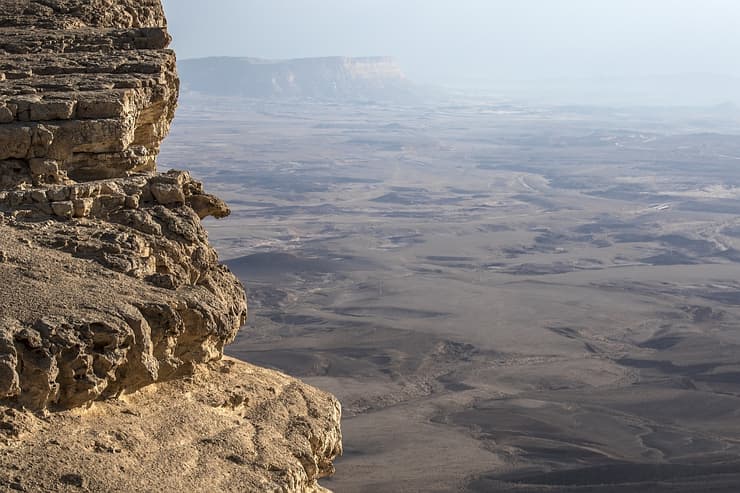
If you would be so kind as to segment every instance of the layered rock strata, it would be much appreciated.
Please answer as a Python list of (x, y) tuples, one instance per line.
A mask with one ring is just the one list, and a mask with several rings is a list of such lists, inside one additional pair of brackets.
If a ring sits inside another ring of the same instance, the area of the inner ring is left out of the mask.
[(87, 2), (67, 0), (3, 0), (0, 15), (0, 121), (0, 183), (4, 188), (27, 184), (39, 185), (124, 176), (132, 172), (153, 171), (160, 144), (174, 115), (179, 85), (174, 53), (166, 49), (171, 39), (166, 30), (163, 12), (158, 0), (92, 0)]
[[(232, 340), (246, 318), (246, 304), (240, 283), (220, 263), (199, 220), (209, 215), (224, 217), (230, 213), (224, 202), (203, 192), (203, 187), (184, 172), (155, 173), (156, 158), (161, 141), (166, 136), (175, 111), (179, 82), (162, 9), (158, 1), (112, 0), (4, 0), (0, 23), (0, 200), (2, 236), (29, 246), (22, 250), (6, 244), (2, 292), (6, 298), (22, 293), (17, 303), (6, 303), (0, 318), (1, 369), (0, 396), (32, 409), (67, 408), (131, 390), (187, 372), (194, 364), (220, 359), (224, 345)], [(93, 309), (86, 312), (72, 300), (52, 310), (70, 291)], [(132, 292), (132, 297), (109, 291), (116, 274), (122, 274), (120, 289)], [(97, 284), (94, 289), (82, 290), (73, 275)], [(96, 306), (89, 301), (106, 292), (111, 298)], [(44, 274), (41, 284), (23, 268)], [(36, 299), (33, 307), (22, 301)]]
[[(67, 408), (125, 392), (190, 371), (193, 364), (220, 359), (224, 345), (230, 342), (245, 320), (246, 310), (242, 286), (226, 268), (219, 265), (215, 251), (210, 247), (196, 211), (186, 203), (193, 202), (192, 182), (176, 183), (188, 175), (171, 173), (24, 191), (23, 196), (39, 197), (23, 203), (11, 191), (2, 206), (7, 210), (0, 218), (0, 300), (4, 300), (0, 328), (0, 396), (31, 409)], [(204, 213), (219, 205), (214, 214), (224, 215), (228, 210), (215, 199), (204, 198), (198, 210)], [(68, 200), (45, 202), (51, 194)]]
[[(207, 193), (186, 171), (156, 172), (156, 157), (175, 113), (179, 81), (160, 0), (0, 0), (0, 413), (0, 488), (28, 491), (63, 491), (81, 486), (93, 491), (311, 491), (320, 489), (316, 480), (333, 472), (332, 460), (341, 450), (337, 400), (285, 376), (231, 360), (222, 362), (223, 350), (246, 320), (247, 310), (243, 287), (231, 272), (220, 264), (200, 220), (206, 217), (226, 218), (230, 211), (223, 201)], [(113, 437), (124, 445), (99, 446), (97, 437)], [(168, 437), (173, 422), (188, 425)], [(140, 468), (149, 465), (158, 474), (141, 475)], [(188, 457), (187, 469), (177, 461)], [(42, 453), (47, 461), (31, 460)], [(132, 455), (119, 457), (118, 448)]]

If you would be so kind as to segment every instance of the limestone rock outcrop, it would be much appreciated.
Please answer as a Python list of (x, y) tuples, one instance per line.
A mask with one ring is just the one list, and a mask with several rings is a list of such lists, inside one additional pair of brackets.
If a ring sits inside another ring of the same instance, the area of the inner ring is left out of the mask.
[(166, 30), (163, 11), (159, 0), (92, 0), (87, 2), (68, 0), (3, 0), (0, 15), (0, 124), (0, 187), (64, 183), (68, 180), (89, 180), (124, 176), (134, 172), (153, 171), (160, 144), (167, 133), (175, 110), (179, 84), (174, 53), (166, 48), (172, 40)]
[[(220, 263), (200, 220), (229, 216), (229, 207), (184, 171), (156, 172), (156, 157), (174, 115), (180, 85), (160, 0), (0, 0), (0, 490), (63, 491), (73, 486), (95, 491), (319, 491), (317, 479), (333, 473), (332, 459), (342, 451), (338, 403), (333, 397), (277, 373), (223, 358), (223, 347), (233, 340), (248, 314), (244, 290), (234, 275)], [(112, 436), (134, 455), (128, 458), (99, 455), (118, 448), (101, 444)], [(102, 468), (119, 471), (116, 483), (101, 483)], [(148, 475), (132, 470), (136, 463), (160, 468)], [(174, 423), (187, 423), (188, 429), (166, 436)], [(42, 451), (47, 461), (30, 460)], [(178, 464), (188, 456), (188, 470)], [(48, 450), (50, 440), (61, 446)]]
[[(207, 216), (226, 217), (229, 208), (217, 198), (204, 193), (202, 185), (183, 172), (155, 173), (156, 155), (174, 115), (179, 85), (174, 53), (166, 48), (170, 41), (160, 1), (110, 0), (4, 0), (0, 21), (0, 155), (0, 229), (6, 245), (2, 287), (3, 301), (18, 297), (18, 303), (5, 303), (0, 319), (0, 338), (4, 347), (2, 367), (10, 383), (0, 386), (0, 396), (32, 409), (66, 408), (136, 389), (147, 384), (174, 377), (200, 363), (218, 359), (247, 317), (243, 290), (235, 277), (220, 265), (200, 220)], [(54, 309), (71, 292), (93, 310), (85, 310), (71, 299)], [(116, 274), (123, 274), (119, 291), (110, 292)], [(110, 296), (96, 306), (91, 300), (107, 292)], [(43, 276), (42, 282), (24, 272), (24, 268)], [(10, 239), (28, 247), (20, 250), (6, 242)]]
[(237, 493), (290, 492), (313, 493), (326, 492), (316, 481), (335, 472), (331, 459), (341, 451), (341, 437), (336, 424), (340, 418), (340, 408), (334, 398), (284, 375), (227, 359), (198, 367), (190, 378), (155, 384), (135, 394), (97, 404), (92, 410), (76, 409), (42, 417), (10, 410), (0, 415), (0, 491), (55, 492), (89, 491), (94, 492), (210, 492)]
[[(245, 319), (246, 311), (242, 287), (227, 269), (220, 266), (194, 210), (185, 205), (169, 208), (155, 203), (125, 210), (122, 198), (120, 210), (106, 210), (96, 202), (110, 197), (101, 195), (94, 197), (89, 218), (63, 220), (57, 213), (44, 217), (41, 211), (26, 217), (21, 209), (2, 216), (0, 223), (0, 251), (4, 260), (0, 263), (0, 299), (3, 303), (0, 331), (0, 373), (6, 376), (0, 386), (0, 396), (31, 409), (68, 408), (127, 392), (192, 371), (192, 365), (221, 358), (224, 345), (232, 340)], [(117, 180), (105, 183), (111, 188)]]

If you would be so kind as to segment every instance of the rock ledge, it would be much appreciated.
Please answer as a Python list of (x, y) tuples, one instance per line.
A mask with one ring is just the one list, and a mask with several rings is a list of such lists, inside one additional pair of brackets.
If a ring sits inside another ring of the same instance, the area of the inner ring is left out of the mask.
[(341, 436), (336, 425), (340, 417), (340, 407), (334, 398), (282, 374), (229, 359), (198, 367), (192, 377), (153, 385), (135, 394), (116, 400), (101, 402), (89, 409), (56, 413), (44, 419), (0, 406), (0, 491), (67, 492), (84, 491), (107, 492), (215, 491), (224, 492), (325, 492), (316, 481), (333, 473), (332, 459), (341, 452)]
[(257, 491), (298, 492), (323, 491), (316, 481), (333, 473), (332, 460), (341, 452), (340, 407), (336, 399), (284, 375), (223, 358), (223, 350), (246, 320), (247, 308), (243, 286), (219, 260), (200, 221), (206, 217), (224, 218), (231, 212), (223, 201), (204, 192), (203, 186), (184, 171), (156, 172), (156, 157), (176, 110), (179, 81), (160, 0), (0, 0), (0, 311), (0, 491)]

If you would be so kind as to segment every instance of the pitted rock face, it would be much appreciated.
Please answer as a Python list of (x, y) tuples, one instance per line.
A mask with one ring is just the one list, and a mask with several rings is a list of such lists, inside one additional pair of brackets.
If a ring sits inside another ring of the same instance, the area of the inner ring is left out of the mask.
[[(149, 384), (180, 376), (192, 370), (194, 364), (220, 359), (225, 345), (229, 343), (245, 320), (246, 312), (242, 286), (227, 269), (218, 265), (216, 255), (208, 246), (196, 215), (186, 206), (171, 210), (155, 204), (150, 220), (154, 230), (148, 233), (120, 223), (91, 220), (66, 222), (50, 220), (40, 225), (11, 221), (0, 225), (0, 298), (4, 306), (0, 319), (0, 400), (5, 399), (31, 409), (54, 409), (75, 407), (98, 399), (132, 392)], [(170, 222), (178, 225), (179, 231), (164, 226)], [(157, 227), (168, 232), (162, 235)]]
[[(42, 418), (0, 407), (0, 491), (55, 492), (204, 492), (241, 493), (245, 492), (328, 493), (316, 480), (334, 474), (333, 459), (341, 453), (340, 406), (333, 397), (277, 372), (228, 359), (202, 365), (186, 380), (180, 379), (160, 384), (126, 398), (98, 403), (92, 413), (60, 412)], [(74, 488), (81, 483), (85, 488)]]
[[(341, 453), (340, 406), (336, 399), (280, 374), (234, 361), (218, 361), (247, 318), (245, 291), (235, 276), (219, 262), (200, 220), (208, 216), (225, 217), (231, 212), (223, 201), (204, 192), (202, 185), (184, 171), (156, 172), (156, 157), (174, 114), (178, 89), (174, 54), (166, 49), (169, 41), (160, 0), (0, 0), (0, 487), (30, 491), (61, 491), (76, 486), (95, 491), (325, 491), (316, 481), (333, 473), (332, 460)], [(71, 408), (95, 405), (94, 413), (81, 413)], [(55, 411), (46, 419), (31, 411)], [(100, 430), (127, 430), (107, 435)]]
[(166, 21), (160, 0), (3, 0), (3, 10), (0, 14), (0, 26), (34, 27), (48, 29), (65, 29), (86, 27), (111, 28), (149, 27), (166, 26)]
[(127, 392), (189, 372), (197, 364), (219, 359), (246, 319), (246, 301), (241, 283), (220, 264), (200, 220), (207, 216), (226, 217), (230, 211), (223, 201), (204, 193), (202, 185), (185, 172), (156, 173), (156, 156), (174, 115), (178, 90), (174, 53), (166, 49), (170, 41), (160, 0), (0, 0), (0, 238), (0, 398), (33, 409), (68, 408)]
[(202, 185), (185, 172), (171, 171), (164, 174), (137, 175), (131, 177), (0, 192), (0, 336), (0, 400), (6, 399), (31, 409), (71, 408), (185, 374), (196, 364), (221, 359), (224, 346), (232, 341), (245, 321), (247, 310), (243, 287), (229, 270), (220, 265), (200, 220), (207, 215), (226, 216), (230, 210), (220, 199), (203, 193)]
[(127, 176), (136, 172), (153, 171), (161, 142), (167, 134), (174, 114), (179, 87), (174, 53), (166, 49), (170, 41), (160, 0), (2, 0), (0, 15), (0, 163), (0, 187), (6, 189), (45, 184), (57, 184)]

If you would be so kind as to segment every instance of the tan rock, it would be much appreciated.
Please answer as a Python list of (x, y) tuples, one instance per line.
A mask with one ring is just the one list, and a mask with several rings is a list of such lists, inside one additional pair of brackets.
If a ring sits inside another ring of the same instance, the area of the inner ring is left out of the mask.
[(0, 159), (50, 158), (58, 161), (60, 170), (67, 171), (72, 178), (86, 180), (124, 176), (142, 170), (153, 170), (160, 143), (167, 134), (175, 109), (179, 84), (176, 71), (174, 54), (166, 48), (170, 41), (159, 1), (96, 0), (91, 2), (54, 0), (43, 4), (30, 0), (29, 8), (18, 8), (18, 14), (4, 3), (0, 16), (0, 35), (4, 39), (0, 52), (0, 66), (14, 67), (0, 83), (0, 124), (14, 122), (16, 126), (0, 130)]
[(57, 202), (52, 202), (51, 205), (52, 210), (55, 215), (62, 218), (71, 218), (74, 214), (74, 206), (73, 202), (69, 201), (59, 201)]
[(141, 195), (139, 194), (133, 194), (135, 195), (130, 195), (126, 196), (125, 203), (125, 207), (129, 209), (138, 209), (141, 201)]
[(29, 160), (29, 169), (33, 179), (34, 184), (58, 184), (67, 181), (66, 173), (60, 170), (59, 163), (53, 160), (40, 158), (34, 158)]
[(70, 189), (67, 187), (61, 186), (58, 186), (47, 189), (47, 196), (50, 201), (67, 201), (70, 197)]
[(56, 161), (40, 158), (29, 159), (29, 166), (30, 170), (33, 175), (40, 175), (55, 174), (59, 172), (58, 164)]
[(284, 493), (323, 491), (316, 480), (333, 473), (332, 459), (341, 452), (340, 407), (334, 398), (281, 374), (222, 359), (224, 346), (231, 342), (247, 318), (245, 291), (235, 276), (220, 264), (200, 220), (206, 216), (225, 217), (231, 212), (223, 201), (210, 195), (185, 171), (156, 174), (156, 157), (174, 114), (179, 84), (160, 0), (5, 0), (0, 11), (0, 217), (0, 489), (32, 491), (272, 491)]
[[(194, 364), (221, 358), (224, 345), (232, 341), (246, 317), (246, 304), (242, 287), (233, 275), (221, 268), (196, 215), (185, 208), (170, 212), (159, 211), (158, 219), (181, 230), (181, 239), (166, 240), (155, 230), (145, 233), (124, 224), (145, 228), (149, 211), (127, 211), (120, 216), (121, 224), (86, 218), (84, 225), (76, 225), (74, 221), (29, 221), (20, 228), (0, 224), (0, 250), (12, 253), (7, 261), (0, 264), (0, 298), (3, 308), (0, 338), (13, 341), (12, 352), (0, 346), (0, 356), (17, 354), (18, 360), (12, 380), (19, 380), (21, 392), (11, 401), (32, 409), (69, 408), (129, 391), (191, 371)], [(159, 270), (170, 274), (177, 283), (177, 290), (163, 291), (146, 279)], [(52, 202), (54, 212), (69, 218), (74, 212), (74, 202)], [(134, 221), (136, 212), (142, 213), (141, 226)]]
[(77, 218), (88, 217), (91, 213), (93, 208), (94, 202), (94, 198), (81, 198), (79, 199), (74, 199), (73, 202), (74, 209), (73, 216)]
[(0, 160), (15, 159), (26, 159), (28, 155), (31, 144), (31, 128), (14, 124), (4, 124), (0, 126)]
[(205, 194), (199, 194), (195, 195), (187, 196), (187, 203), (198, 215), (202, 219), (209, 216), (212, 216), (218, 219), (229, 216), (231, 212), (226, 203), (217, 197)]
[[(0, 104), (0, 123), (11, 123), (14, 119), (14, 114), (8, 106), (4, 104)], [(2, 80), (0, 78), (0, 83)]]
[(84, 484), (87, 491), (104, 492), (112, 491), (211, 492), (235, 493), (254, 492), (323, 492), (316, 480), (333, 474), (332, 460), (341, 453), (340, 407), (335, 398), (279, 373), (227, 359), (197, 369), (190, 379), (160, 383), (114, 400), (97, 403), (89, 409), (55, 413), (43, 419), (11, 411), (4, 415), (5, 428), (0, 430), (0, 488), (19, 477), (25, 491), (70, 491), (67, 483)]
[[(13, 339), (17, 327), (12, 320), (0, 320), (0, 325), (4, 326), (5, 330), (0, 330), (0, 398), (14, 397), (20, 394), (20, 381), (16, 371), (19, 362)], [(8, 260), (4, 257), (3, 261)]]
[(55, 137), (54, 132), (49, 128), (43, 125), (38, 124), (31, 127), (30, 130), (30, 134), (31, 140), (27, 155), (29, 159), (36, 157), (45, 157), (50, 156), (49, 152)]
[(33, 202), (41, 204), (46, 203), (48, 202), (48, 198), (46, 193), (44, 190), (36, 189), (35, 189), (30, 191), (30, 196), (33, 201)]
[(75, 102), (70, 100), (61, 100), (57, 101), (51, 100), (45, 100), (30, 105), (30, 120), (35, 121), (66, 120), (72, 118), (74, 114)]
[(182, 187), (176, 184), (164, 183), (153, 183), (150, 189), (152, 194), (157, 202), (163, 205), (184, 204), (185, 202), (185, 196), (183, 192)]

